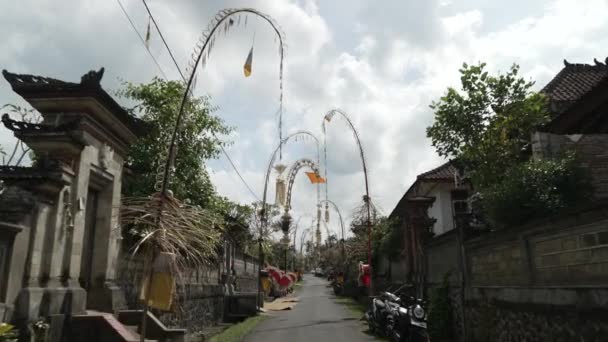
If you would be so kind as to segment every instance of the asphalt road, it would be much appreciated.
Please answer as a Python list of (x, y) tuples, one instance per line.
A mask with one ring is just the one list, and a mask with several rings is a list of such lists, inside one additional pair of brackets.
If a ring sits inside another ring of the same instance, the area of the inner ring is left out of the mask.
[(375, 341), (374, 337), (365, 334), (366, 326), (356, 318), (342, 305), (335, 302), (332, 289), (326, 286), (328, 281), (308, 274), (304, 276), (304, 286), (296, 293), (300, 300), (293, 310), (277, 312), (272, 312), (270, 317), (257, 326), (252, 333), (245, 338), (243, 342), (330, 342), (347, 341), (351, 342), (370, 341)]

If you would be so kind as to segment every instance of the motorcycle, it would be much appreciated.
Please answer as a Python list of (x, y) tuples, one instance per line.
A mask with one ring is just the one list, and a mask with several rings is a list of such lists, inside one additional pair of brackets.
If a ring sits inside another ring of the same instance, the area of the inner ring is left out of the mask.
[[(372, 298), (371, 308), (365, 315), (369, 328), (370, 332), (389, 337), (393, 342), (428, 342), (429, 338), (426, 329), (426, 313), (423, 307), (424, 303), (419, 299), (411, 297), (400, 297), (390, 292), (383, 292), (378, 296)], [(403, 287), (394, 292), (398, 293)]]
[(426, 313), (423, 307), (424, 303), (419, 299), (411, 297), (403, 298), (396, 307), (393, 306), (387, 317), (387, 336), (394, 342), (428, 342), (429, 338), (427, 330)]

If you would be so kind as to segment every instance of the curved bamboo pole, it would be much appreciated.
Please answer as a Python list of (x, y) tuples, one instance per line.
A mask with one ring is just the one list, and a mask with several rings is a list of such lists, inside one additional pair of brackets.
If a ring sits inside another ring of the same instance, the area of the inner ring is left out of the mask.
[[(264, 266), (264, 255), (262, 247), (262, 242), (263, 233), (267, 228), (267, 210), (266, 206), (267, 198), (267, 189), (271, 171), (276, 159), (277, 155), (285, 144), (291, 139), (297, 136), (303, 135), (304, 136), (315, 136), (311, 133), (306, 131), (298, 131), (289, 135), (278, 143), (280, 144), (275, 149), (272, 154), (266, 170), (262, 200), (262, 205), (259, 213), (260, 221), (258, 245), (259, 245), (259, 270), (261, 270)], [(261, 291), (261, 276), (259, 271), (258, 273), (258, 307), (260, 307), (259, 299)], [(317, 144), (317, 153), (319, 150)]]
[(321, 203), (325, 203), (327, 209), (328, 204), (332, 204), (331, 205), (337, 213), (338, 214), (341, 228), (342, 249), (342, 257), (344, 260), (345, 254), (345, 245), (344, 247), (345, 239), (345, 230), (343, 218), (340, 211), (338, 207), (333, 201), (326, 199), (321, 201)]
[(332, 117), (336, 114), (341, 115), (347, 122), (352, 131), (359, 149), (364, 174), (365, 186), (365, 194), (363, 199), (366, 204), (367, 218), (366, 222), (368, 233), (368, 249), (367, 253), (368, 257), (368, 262), (370, 273), (370, 295), (374, 294), (373, 287), (372, 257), (371, 244), (371, 233), (372, 229), (371, 224), (371, 201), (369, 193), (369, 189), (368, 174), (364, 152), (360, 138), (358, 133), (352, 122), (346, 113), (340, 109), (332, 109), (326, 113), (323, 119), (322, 126), (323, 132), (326, 132), (325, 121), (330, 122)]
[[(266, 21), (272, 28), (278, 37), (279, 41), (279, 47), (280, 65), (279, 69), (280, 77), (280, 117), (279, 128), (280, 141), (282, 137), (282, 129), (283, 75), (284, 45), (284, 34), (280, 31), (278, 26), (271, 17), (252, 8), (241, 8), (239, 9), (225, 9), (218, 12), (208, 26), (201, 36), (194, 50), (189, 68), (190, 74), (186, 83), (179, 110), (171, 136), (166, 156), (161, 156), (166, 159), (157, 170), (157, 178), (155, 186), (156, 190), (160, 193), (160, 199), (157, 214), (157, 226), (160, 228), (162, 224), (163, 205), (170, 197), (168, 193), (169, 182), (175, 159), (177, 157), (176, 140), (179, 133), (185, 110), (188, 99), (193, 93), (193, 86), (196, 72), (200, 64), (205, 64), (212, 48), (219, 28), (224, 22), (224, 33), (234, 24), (233, 16), (243, 13), (248, 14), (252, 14)], [(150, 267), (148, 280), (145, 286), (147, 290), (145, 296), (141, 326), (141, 342), (145, 339), (148, 308), (148, 297), (151, 285), (151, 269)], [(149, 264), (153, 261), (155, 252), (150, 252), (148, 256)]]

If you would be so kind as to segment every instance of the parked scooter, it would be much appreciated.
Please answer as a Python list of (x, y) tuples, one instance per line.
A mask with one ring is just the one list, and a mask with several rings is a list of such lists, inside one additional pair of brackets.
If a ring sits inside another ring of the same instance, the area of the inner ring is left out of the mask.
[(392, 311), (397, 309), (398, 304), (395, 303), (396, 296), (389, 292), (383, 292), (378, 296), (372, 298), (371, 307), (365, 315), (369, 328), (369, 332), (384, 336), (388, 336), (387, 326), (388, 318)]
[[(372, 298), (371, 308), (365, 316), (368, 323), (370, 332), (389, 337), (393, 342), (428, 342), (429, 340), (426, 328), (426, 313), (423, 307), (423, 302), (419, 299), (411, 297), (400, 297), (390, 292), (383, 292), (378, 296)], [(403, 287), (394, 292), (398, 293)]]
[(387, 336), (394, 342), (429, 342), (429, 337), (427, 331), (426, 313), (423, 307), (424, 303), (419, 299), (412, 297), (401, 297), (397, 306), (392, 306), (387, 318)]

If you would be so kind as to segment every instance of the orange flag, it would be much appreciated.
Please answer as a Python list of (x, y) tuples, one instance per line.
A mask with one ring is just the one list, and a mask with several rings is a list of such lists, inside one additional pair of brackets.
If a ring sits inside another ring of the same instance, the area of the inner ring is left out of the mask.
[(315, 172), (306, 172), (306, 174), (312, 184), (322, 183), (326, 183), (326, 180)]

